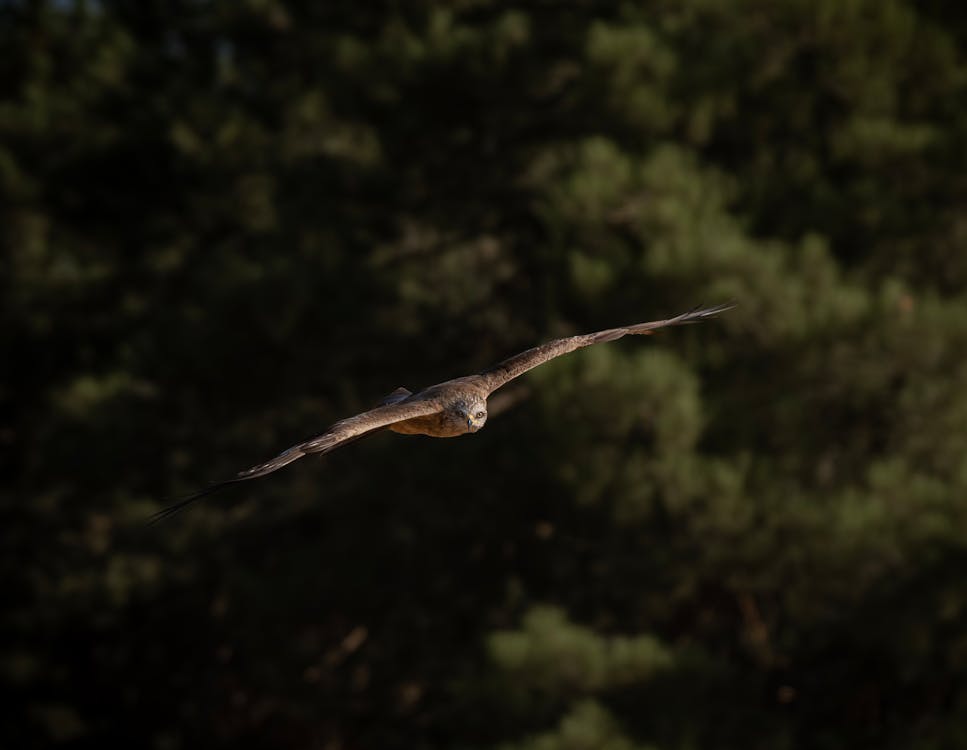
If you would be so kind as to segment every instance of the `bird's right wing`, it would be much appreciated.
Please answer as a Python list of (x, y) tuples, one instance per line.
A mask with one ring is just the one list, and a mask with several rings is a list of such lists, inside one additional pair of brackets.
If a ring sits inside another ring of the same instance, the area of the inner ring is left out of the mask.
[(360, 438), (396, 423), (418, 417), (432, 415), (440, 410), (440, 405), (435, 399), (419, 399), (383, 405), (333, 424), (330, 428), (320, 435), (289, 448), (270, 460), (240, 472), (234, 477), (211, 485), (182, 499), (177, 503), (163, 509), (152, 516), (151, 523), (156, 522), (176, 513), (191, 503), (230, 484), (265, 476), (307, 455), (327, 453)]

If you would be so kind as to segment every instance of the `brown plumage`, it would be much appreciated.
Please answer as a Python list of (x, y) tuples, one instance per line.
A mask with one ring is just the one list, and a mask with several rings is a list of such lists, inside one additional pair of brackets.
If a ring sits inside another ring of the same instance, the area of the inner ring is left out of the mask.
[(487, 398), (494, 391), (518, 376), (549, 360), (587, 346), (612, 341), (627, 335), (647, 335), (657, 329), (700, 321), (730, 309), (734, 305), (727, 304), (706, 308), (697, 308), (672, 318), (605, 330), (593, 333), (557, 339), (515, 355), (477, 374), (446, 381), (413, 394), (405, 388), (398, 388), (382, 400), (376, 408), (337, 422), (322, 434), (288, 449), (269, 461), (240, 472), (236, 477), (214, 484), (155, 514), (151, 520), (156, 521), (175, 513), (194, 501), (230, 484), (265, 476), (307, 455), (315, 454), (322, 455), (372, 433), (386, 429), (403, 434), (421, 434), (437, 437), (452, 437), (477, 431), (483, 427), (487, 418)]

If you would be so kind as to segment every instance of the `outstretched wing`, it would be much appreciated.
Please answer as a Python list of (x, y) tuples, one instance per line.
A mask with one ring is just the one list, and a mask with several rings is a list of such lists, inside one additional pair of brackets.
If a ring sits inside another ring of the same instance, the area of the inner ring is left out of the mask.
[(696, 308), (673, 318), (600, 331), (593, 333), (558, 339), (530, 349), (505, 360), (479, 374), (490, 393), (527, 371), (552, 359), (590, 345), (612, 341), (627, 335), (648, 334), (660, 328), (691, 323), (711, 317), (732, 308), (735, 304), (723, 304), (707, 308)]
[(440, 405), (433, 399), (419, 399), (402, 403), (394, 403), (381, 406), (335, 423), (323, 434), (287, 449), (271, 460), (240, 472), (234, 477), (211, 485), (154, 514), (149, 522), (154, 523), (178, 512), (191, 503), (231, 484), (265, 476), (307, 455), (314, 454), (324, 454), (393, 424), (413, 418), (430, 415), (440, 410)]

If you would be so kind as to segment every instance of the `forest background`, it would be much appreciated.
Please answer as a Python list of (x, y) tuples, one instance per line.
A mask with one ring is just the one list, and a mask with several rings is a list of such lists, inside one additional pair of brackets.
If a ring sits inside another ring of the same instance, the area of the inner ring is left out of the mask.
[[(7, 688), (0, 732), (3, 747), (612, 749), (963, 748), (967, 746), (967, 17), (952, 0), (661, 0), (645, 3), (364, 2), (276, 0), (0, 1), (0, 463), (1, 684)], [(265, 459), (401, 386), (414, 388), (474, 371), (549, 338), (661, 317), (732, 299), (739, 307), (715, 321), (584, 350), (546, 365), (516, 382), (503, 412), (472, 438), (441, 440), (382, 435), (221, 494), (171, 521), (146, 529), (145, 519), (170, 499)]]

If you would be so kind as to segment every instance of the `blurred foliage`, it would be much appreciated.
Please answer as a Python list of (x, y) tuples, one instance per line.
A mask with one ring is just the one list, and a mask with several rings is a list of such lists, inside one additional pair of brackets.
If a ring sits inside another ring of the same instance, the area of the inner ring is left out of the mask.
[[(967, 15), (946, 0), (661, 0), (651, 3), (363, 3), (272, 0), (10, 0), (0, 3), (0, 280), (3, 611), (0, 677), (10, 697), (0, 722), (3, 747), (501, 748), (524, 750), (607, 748), (955, 748), (967, 745), (967, 66)], [(543, 339), (645, 320), (729, 298), (741, 304), (718, 321), (582, 351), (526, 375), (516, 403), (470, 440), (440, 441), (384, 435), (233, 490), (158, 528), (143, 523), (167, 499), (257, 462), (403, 385), (413, 388), (474, 371)]]

